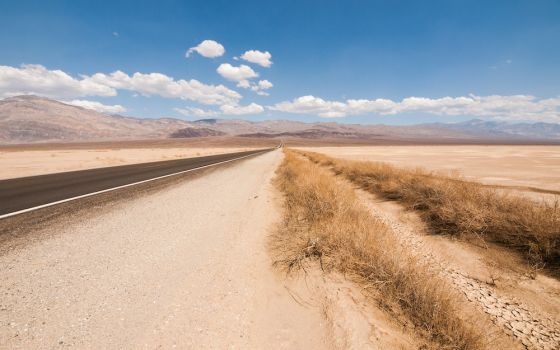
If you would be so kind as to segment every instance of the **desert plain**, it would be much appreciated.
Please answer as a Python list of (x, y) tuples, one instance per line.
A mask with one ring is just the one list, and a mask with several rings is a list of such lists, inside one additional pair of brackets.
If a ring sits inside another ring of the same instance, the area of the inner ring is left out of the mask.
[[(410, 310), (346, 275), (358, 273), (327, 266), (332, 252), (327, 248), (318, 262), (310, 251), (320, 242), (326, 246), (329, 238), (289, 236), (292, 243), (280, 248), (285, 256), (278, 257), (272, 246), (278, 247), (275, 234), (291, 228), (286, 219), (291, 207), (285, 206), (286, 190), (280, 183), (289, 158), (312, 164), (300, 153), (291, 156), (280, 148), (271, 152), (190, 176), (180, 176), (153, 190), (133, 189), (118, 198), (94, 198), (88, 203), (48, 210), (42, 219), (39, 214), (0, 221), (0, 229), (9, 239), (3, 241), (0, 262), (7, 268), (0, 271), (2, 299), (0, 340), (10, 348), (37, 349), (48, 343), (52, 348), (77, 347), (82, 348), (195, 347), (222, 348), (232, 345), (241, 348), (267, 347), (325, 349), (397, 349), (434, 348), (447, 343), (437, 340), (439, 330), (419, 331), (411, 325)], [(308, 165), (300, 180), (317, 190), (326, 184), (312, 182), (322, 175), (331, 186), (342, 186), (331, 199), (318, 192), (314, 200), (339, 208), (349, 205), (328, 202), (349, 198), (371, 221), (358, 224), (393, 233), (400, 247), (391, 253), (401, 261), (415, 260), (452, 291), (445, 295), (464, 321), (477, 317), (477, 323), (484, 331), (484, 341), (467, 343), (463, 348), (551, 349), (560, 342), (560, 281), (543, 268), (533, 270), (519, 255), (494, 243), (434, 234), (418, 214), (401, 204), (367, 192), (318, 165)], [(560, 146), (502, 145), (392, 145), (315, 147), (310, 140), (307, 147), (294, 148), (296, 152), (314, 152), (341, 159), (382, 162), (404, 169), (422, 168), (440, 174), (496, 187), (513, 195), (528, 194), (554, 200), (560, 190)], [(282, 140), (201, 139), (185, 141), (139, 141), (13, 146), (0, 148), (0, 179), (266, 148), (280, 144)], [(302, 243), (295, 253), (304, 269), (287, 272), (281, 266), (291, 259), (289, 245)], [(339, 233), (353, 235), (355, 227), (339, 226)], [(452, 342), (462, 341), (458, 330), (454, 335)]]
[(333, 157), (356, 160), (381, 162), (408, 168), (420, 168), (453, 176), (460, 176), (466, 179), (481, 182), (485, 184), (522, 188), (531, 187), (547, 191), (560, 193), (560, 146), (549, 145), (545, 146), (539, 145), (412, 145), (408, 146), (396, 145), (382, 145), (384, 146), (338, 147), (305, 147), (301, 149), (327, 154)]
[(0, 268), (0, 350), (150, 350), (154, 349), (309, 350), (560, 350), (560, 28), (560, 1), (213, 1), (4, 1), (0, 6)]

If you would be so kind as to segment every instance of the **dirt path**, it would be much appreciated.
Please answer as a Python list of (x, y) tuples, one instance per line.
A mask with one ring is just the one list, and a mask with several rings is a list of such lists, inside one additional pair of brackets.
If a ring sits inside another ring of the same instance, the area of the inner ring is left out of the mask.
[[(560, 307), (560, 283), (543, 275), (531, 281), (518, 275), (508, 276), (515, 273), (500, 270), (496, 267), (487, 266), (484, 261), (484, 256), (468, 245), (451, 241), (446, 238), (427, 235), (419, 217), (414, 213), (408, 212), (396, 203), (384, 201), (371, 194), (358, 189), (357, 192), (372, 214), (387, 224), (399, 237), (402, 243), (416, 252), (419, 258), (448, 280), (459, 291), (464, 294), (467, 300), (483, 310), (497, 326), (515, 339), (526, 349), (558, 349), (560, 345), (560, 321), (558, 314)], [(508, 279), (516, 284), (509, 294), (505, 288), (500, 288), (496, 285), (492, 286), (494, 278)]]
[(49, 237), (0, 256), (0, 349), (49, 349), (70, 347), (84, 349), (194, 348), (295, 349), (328, 349), (329, 329), (319, 305), (303, 305), (295, 301), (289, 290), (296, 287), (288, 286), (271, 269), (265, 246), (268, 227), (277, 219), (270, 181), (281, 158), (280, 151), (274, 151), (156, 193), (140, 197), (123, 206), (76, 225), (72, 225)]

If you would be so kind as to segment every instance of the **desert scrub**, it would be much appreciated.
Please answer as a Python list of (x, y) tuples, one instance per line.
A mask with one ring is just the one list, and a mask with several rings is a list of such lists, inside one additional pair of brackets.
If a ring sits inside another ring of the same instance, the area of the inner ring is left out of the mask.
[(277, 171), (276, 184), (284, 195), (284, 213), (283, 220), (271, 237), (270, 244), (276, 266), (289, 272), (305, 269), (309, 260), (318, 260), (325, 271), (333, 270), (341, 273), (360, 284), (365, 291), (374, 291), (388, 304), (397, 305), (414, 324), (418, 332), (443, 349), (482, 349), (486, 342), (483, 330), (466, 322), (458, 308), (460, 299), (443, 280), (415, 259), (414, 255), (399, 243), (398, 238), (381, 222), (370, 215), (357, 198), (351, 185), (335, 177), (331, 172), (288, 150), (285, 154), (285, 159)]
[(478, 183), (456, 178), (434, 174), (420, 169), (411, 170), (398, 168), (384, 163), (346, 160), (329, 157), (318, 153), (301, 152), (314, 162), (331, 168), (335, 173), (343, 176), (366, 190), (379, 195), (385, 198), (401, 202), (410, 209), (417, 210), (435, 233), (457, 235), (471, 235), (499, 244), (522, 253), (532, 266), (545, 266), (557, 276), (560, 268), (560, 209), (558, 203), (550, 204), (543, 201), (539, 203), (520, 196), (509, 195)]

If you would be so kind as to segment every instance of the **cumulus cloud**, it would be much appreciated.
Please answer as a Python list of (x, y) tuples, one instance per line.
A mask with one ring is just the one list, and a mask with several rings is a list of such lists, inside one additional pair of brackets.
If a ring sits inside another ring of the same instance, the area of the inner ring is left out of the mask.
[(42, 65), (32, 64), (25, 64), (18, 67), (4, 66), (0, 66), (0, 97), (6, 97), (27, 94), (32, 94), (55, 98), (68, 98), (86, 96), (115, 96), (117, 93), (115, 89), (104, 84), (97, 83), (86, 78), (77, 79), (60, 70), (49, 70)]
[(273, 110), (291, 113), (296, 113), (316, 115), (323, 117), (345, 117), (348, 113), (346, 104), (342, 102), (330, 101), (326, 101), (318, 97), (309, 95), (296, 98), (292, 101), (286, 101), (278, 103), (268, 108)]
[(240, 58), (249, 62), (257, 64), (267, 68), (269, 68), (272, 64), (271, 58), (272, 56), (268, 51), (264, 52), (263, 52), (256, 50), (249, 50), (240, 56)]
[(101, 113), (114, 114), (125, 112), (127, 110), (123, 106), (119, 105), (105, 105), (101, 103), (96, 101), (84, 100), (73, 100), (71, 101), (61, 101), (64, 103), (89, 109), (94, 110)]
[(236, 86), (242, 88), (248, 89), (251, 88), (252, 84), (247, 80), (243, 80), (239, 82)]
[(217, 42), (213, 40), (204, 40), (198, 45), (194, 47), (189, 48), (186, 53), (185, 57), (190, 57), (194, 51), (199, 54), (204, 57), (211, 58), (222, 56), (225, 52), (224, 46)]
[(245, 88), (249, 88), (253, 85), (248, 81), (259, 76), (252, 68), (246, 65), (234, 66), (228, 63), (223, 63), (218, 67), (216, 71), (223, 77), (231, 81), (237, 82), (237, 87)]
[(198, 108), (192, 107), (187, 107), (183, 108), (174, 108), (174, 112), (175, 111), (185, 116), (203, 117), (207, 117), (216, 116), (220, 114), (218, 111), (210, 110), (206, 110)]
[(270, 95), (264, 90), (267, 90), (273, 87), (273, 85), (270, 81), (266, 80), (260, 80), (258, 83), (251, 85), (251, 90), (257, 93), (259, 95), (266, 96)]
[(233, 115), (256, 114), (261, 113), (265, 110), (262, 106), (255, 103), (251, 103), (251, 104), (245, 106), (233, 105), (222, 105), (220, 108), (223, 114), (228, 115)]
[(20, 67), (0, 66), (0, 97), (7, 97), (25, 94), (33, 94), (58, 99), (64, 99), (88, 96), (117, 96), (117, 90), (128, 90), (147, 96), (159, 96), (167, 98), (175, 98), (194, 101), (205, 104), (237, 104), (242, 97), (239, 93), (222, 85), (208, 85), (194, 79), (188, 80), (178, 80), (160, 73), (135, 73), (131, 76), (121, 71), (117, 71), (110, 74), (98, 73), (91, 76), (83, 76), (75, 78), (60, 70), (49, 70), (41, 65), (24, 65)]
[(187, 80), (175, 80), (171, 77), (160, 73), (135, 73), (131, 76), (121, 71), (117, 71), (109, 74), (98, 73), (86, 78), (89, 81), (116, 89), (120, 89), (134, 91), (146, 96), (151, 96), (155, 95), (167, 98), (176, 98), (185, 100), (189, 100), (205, 104), (213, 104), (236, 103), (243, 97), (238, 93), (222, 85), (207, 85), (195, 79)]
[(190, 107), (178, 108), (174, 108), (175, 111), (185, 116), (204, 117), (213, 117), (221, 115), (241, 115), (262, 113), (264, 111), (264, 107), (255, 103), (251, 103), (251, 104), (243, 106), (235, 104), (225, 104), (221, 106), (219, 111), (215, 110), (205, 110), (200, 108)]
[(498, 95), (482, 96), (470, 95), (466, 96), (437, 98), (409, 97), (397, 102), (387, 99), (349, 99), (345, 101), (330, 101), (310, 95), (300, 97), (290, 101), (281, 102), (267, 108), (281, 112), (308, 114), (328, 118), (332, 118), (367, 114), (392, 115), (412, 112), (430, 114), (441, 116), (462, 116), (485, 117), (508, 120), (536, 120), (560, 122), (560, 98), (541, 99), (528, 95), (518, 95), (504, 96)]
[(267, 90), (273, 87), (273, 85), (270, 81), (266, 80), (261, 80), (257, 83), (253, 83), (247, 80), (243, 80), (239, 82), (238, 81), (237, 87), (243, 88), (245, 89), (249, 89), (257, 93), (259, 95), (266, 96), (270, 95), (264, 90)]
[(258, 83), (259, 90), (260, 89), (264, 90), (272, 88), (274, 86), (270, 81), (266, 80), (260, 80)]

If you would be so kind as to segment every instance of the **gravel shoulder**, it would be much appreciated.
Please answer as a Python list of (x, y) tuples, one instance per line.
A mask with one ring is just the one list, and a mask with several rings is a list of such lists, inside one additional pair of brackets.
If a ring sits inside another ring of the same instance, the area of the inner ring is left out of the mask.
[(14, 349), (51, 349), (71, 347), (83, 349), (196, 348), (227, 348), (322, 349), (329, 348), (329, 331), (320, 305), (302, 305), (293, 298), (293, 288), (300, 288), (300, 293), (307, 293), (304, 287), (291, 285), (271, 269), (266, 247), (267, 230), (278, 218), (271, 179), (281, 159), (281, 151), (274, 151), (146, 195), (69, 225), (53, 225), (57, 231), (18, 249), (9, 250), (0, 256), (1, 299), (0, 306), (0, 347)]

